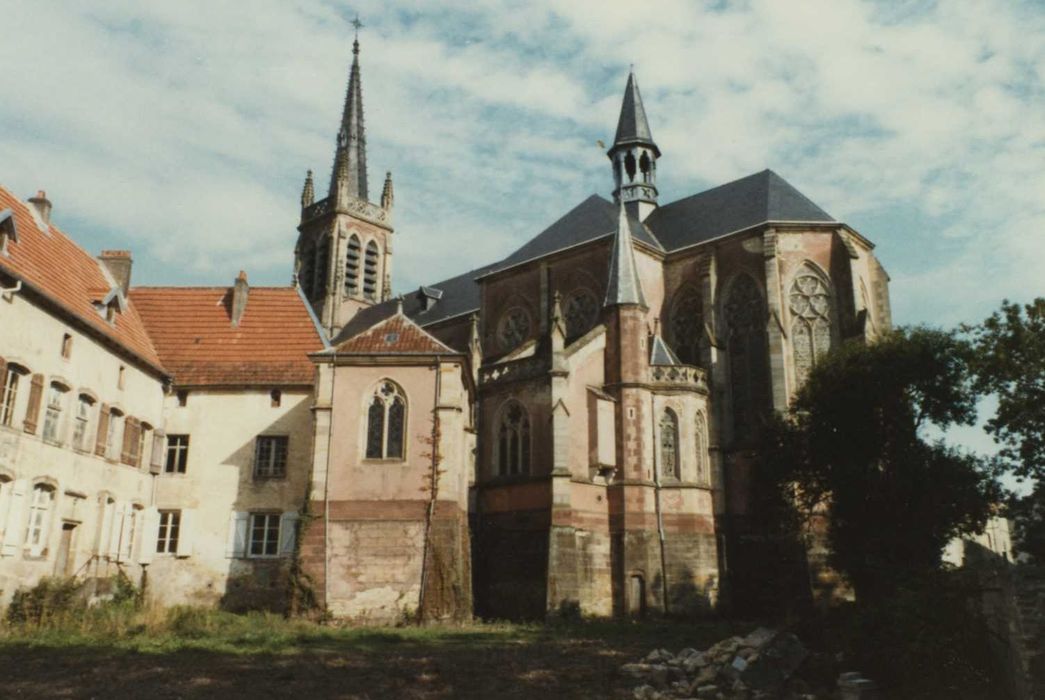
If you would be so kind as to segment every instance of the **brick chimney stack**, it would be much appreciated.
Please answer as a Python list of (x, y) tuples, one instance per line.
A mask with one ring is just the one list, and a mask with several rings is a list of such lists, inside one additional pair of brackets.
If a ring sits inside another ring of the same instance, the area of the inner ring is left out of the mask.
[(28, 202), (35, 208), (43, 222), (50, 225), (50, 216), (52, 209), (52, 202), (47, 198), (45, 190), (38, 190), (37, 194), (33, 197), (29, 198)]
[(232, 327), (238, 327), (246, 308), (249, 294), (249, 286), (245, 271), (241, 270), (234, 283), (232, 292), (231, 315)]
[(113, 278), (117, 286), (120, 287), (124, 295), (128, 293), (131, 281), (132, 266), (133, 262), (131, 252), (127, 250), (103, 250), (99, 258)]

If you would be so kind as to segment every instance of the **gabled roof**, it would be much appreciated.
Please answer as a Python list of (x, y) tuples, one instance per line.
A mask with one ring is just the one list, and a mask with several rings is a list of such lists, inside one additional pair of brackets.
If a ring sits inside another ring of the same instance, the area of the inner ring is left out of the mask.
[[(460, 354), (425, 331), (419, 325), (408, 319), (398, 308), (392, 315), (376, 321), (372, 325), (341, 340), (335, 341), (331, 351), (340, 354), (382, 355), (455, 355)], [(343, 330), (339, 337), (346, 335)]]
[(7, 255), (0, 255), (0, 271), (12, 276), (97, 334), (116, 344), (158, 373), (164, 373), (160, 359), (133, 304), (126, 306), (110, 325), (95, 305), (110, 295), (116, 286), (98, 261), (53, 224), (45, 224), (28, 205), (0, 185), (0, 210), (11, 209), (18, 237), (8, 240)]
[(836, 222), (833, 218), (773, 171), (768, 169), (660, 207), (647, 218), (646, 222), (668, 252), (767, 222)]
[(633, 144), (648, 144), (659, 154), (659, 150), (653, 141), (651, 133), (634, 72), (629, 72), (613, 146)]
[(164, 364), (174, 374), (174, 384), (181, 386), (303, 386), (313, 384), (314, 368), (307, 355), (324, 347), (324, 343), (302, 298), (293, 287), (249, 287), (246, 307), (238, 326), (233, 327), (231, 321), (231, 287), (138, 287), (131, 290), (130, 297), (143, 319)]
[(650, 366), (677, 366), (683, 364), (660, 335), (653, 335), (650, 350)]

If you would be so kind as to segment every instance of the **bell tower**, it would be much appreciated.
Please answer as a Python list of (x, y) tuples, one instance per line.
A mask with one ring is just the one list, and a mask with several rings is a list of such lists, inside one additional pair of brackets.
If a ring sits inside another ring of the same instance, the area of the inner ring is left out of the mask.
[(337, 137), (333, 164), (327, 197), (316, 201), (312, 170), (308, 172), (302, 192), (299, 235), (295, 251), (294, 283), (310, 302), (320, 322), (332, 338), (360, 309), (391, 297), (392, 227), (393, 191), (391, 173), (387, 173), (379, 204), (368, 200), (366, 146), (359, 55), (358, 29), (362, 26), (357, 17), (353, 22), (356, 33), (345, 101)]
[(613, 194), (616, 202), (624, 204), (630, 214), (642, 221), (656, 208), (658, 192), (656, 186), (656, 162), (660, 155), (659, 149), (653, 140), (633, 69), (628, 77), (614, 141), (607, 154), (612, 163), (615, 187)]

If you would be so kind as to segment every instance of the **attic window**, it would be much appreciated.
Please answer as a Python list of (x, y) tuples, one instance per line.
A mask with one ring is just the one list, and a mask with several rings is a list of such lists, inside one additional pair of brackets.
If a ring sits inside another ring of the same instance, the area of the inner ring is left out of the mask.
[(395, 343), (399, 340), (400, 334), (396, 332), (385, 333), (384, 340), (385, 344), (390, 345)]
[(177, 404), (179, 407), (183, 407), (187, 406), (188, 396), (188, 391), (183, 389), (176, 392)]
[(281, 403), (282, 393), (280, 389), (273, 389), (270, 393), (270, 403), (271, 407), (280, 407)]
[(8, 242), (12, 240), (17, 242), (18, 239), (13, 212), (9, 207), (0, 211), (0, 254), (8, 255)]

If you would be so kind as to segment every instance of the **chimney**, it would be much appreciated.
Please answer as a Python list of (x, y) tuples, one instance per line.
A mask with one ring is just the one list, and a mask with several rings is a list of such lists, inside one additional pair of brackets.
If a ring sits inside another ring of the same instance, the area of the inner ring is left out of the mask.
[(39, 190), (35, 196), (28, 199), (29, 203), (34, 206), (43, 222), (50, 225), (50, 216), (52, 208), (52, 203), (47, 197), (44, 190)]
[(246, 308), (249, 294), (249, 286), (245, 271), (241, 270), (234, 283), (232, 292), (231, 319), (233, 327), (238, 327)]
[(122, 292), (126, 296), (129, 290), (131, 280), (132, 264), (133, 262), (131, 252), (127, 250), (103, 250), (99, 258), (114, 279), (117, 286), (121, 288)]

